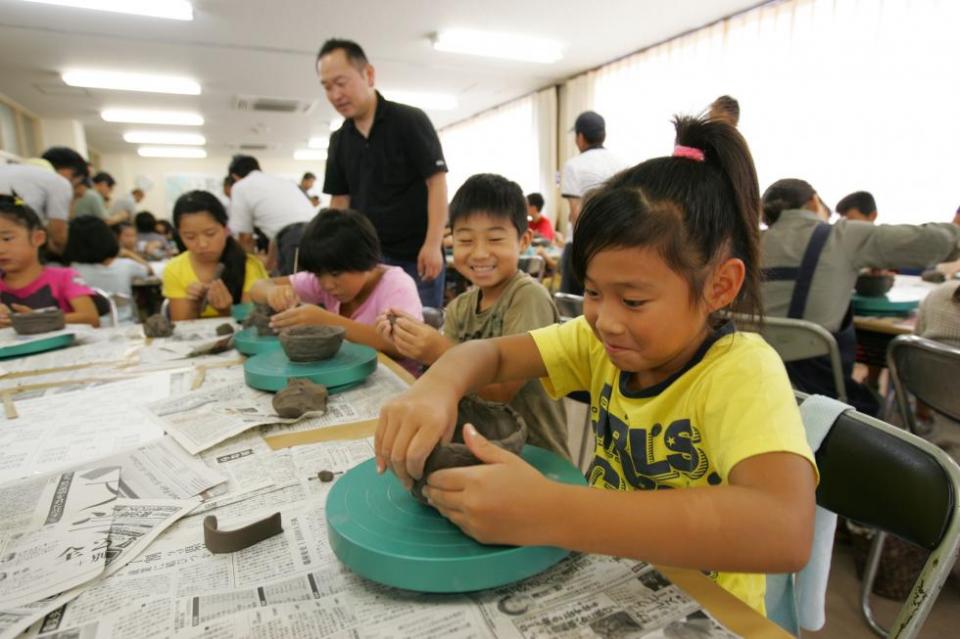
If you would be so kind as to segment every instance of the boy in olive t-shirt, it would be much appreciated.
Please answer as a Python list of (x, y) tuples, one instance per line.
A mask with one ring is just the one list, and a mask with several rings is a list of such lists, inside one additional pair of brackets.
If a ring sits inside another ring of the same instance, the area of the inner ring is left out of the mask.
[[(517, 184), (495, 174), (479, 174), (471, 177), (459, 188), (450, 205), (450, 225), (453, 231), (453, 255), (455, 268), (475, 286), (455, 299), (446, 308), (443, 333), (401, 312), (392, 325), (385, 315), (379, 318), (378, 330), (393, 341), (402, 355), (431, 365), (447, 350), (464, 341), (522, 333), (556, 323), (559, 317), (550, 295), (544, 287), (518, 268), (520, 256), (530, 244), (525, 196)], [(566, 419), (562, 402), (549, 397), (539, 380), (491, 384), (477, 393), (483, 398), (507, 403), (523, 417), (528, 427), (528, 442), (568, 457)]]

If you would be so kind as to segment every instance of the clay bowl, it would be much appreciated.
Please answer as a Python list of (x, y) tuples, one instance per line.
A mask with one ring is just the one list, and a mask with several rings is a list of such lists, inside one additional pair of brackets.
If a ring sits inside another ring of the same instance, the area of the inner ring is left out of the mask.
[(340, 350), (345, 334), (345, 329), (337, 326), (301, 326), (280, 331), (279, 338), (281, 345), (289, 360), (293, 362), (313, 362), (331, 358)]
[(471, 396), (462, 398), (458, 406), (458, 415), (454, 434), (451, 442), (438, 444), (426, 460), (422, 477), (414, 482), (411, 491), (412, 496), (422, 503), (427, 503), (421, 492), (430, 473), (443, 469), (476, 465), (482, 463), (468, 450), (463, 438), (463, 427), (468, 423), (472, 424), (477, 431), (497, 446), (519, 455), (527, 439), (527, 427), (524, 420), (516, 411), (506, 404), (488, 401)]
[(882, 297), (893, 287), (894, 281), (894, 276), (890, 275), (875, 275), (863, 274), (858, 277), (856, 282), (855, 289), (857, 294), (864, 297)]
[(65, 316), (59, 308), (45, 308), (23, 313), (12, 313), (11, 318), (12, 326), (17, 333), (23, 335), (31, 335), (55, 331), (65, 328)]

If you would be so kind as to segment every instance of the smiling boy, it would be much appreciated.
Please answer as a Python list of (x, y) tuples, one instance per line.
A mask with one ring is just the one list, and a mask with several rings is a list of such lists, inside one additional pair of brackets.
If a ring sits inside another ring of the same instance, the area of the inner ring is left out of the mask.
[[(478, 174), (469, 178), (456, 193), (450, 205), (450, 224), (452, 229), (454, 267), (475, 286), (455, 299), (446, 307), (443, 333), (400, 312), (392, 327), (386, 316), (381, 318), (378, 327), (382, 334), (392, 339), (401, 354), (430, 365), (449, 349), (461, 342), (522, 333), (556, 323), (560, 317), (547, 290), (527, 274), (519, 271), (519, 257), (530, 245), (532, 233), (528, 228), (526, 199), (519, 185), (501, 176), (492, 174)], [(509, 403), (527, 422), (530, 443), (569, 457), (566, 441), (566, 420), (562, 403), (549, 397), (538, 380), (488, 385), (477, 394), (486, 399)]]

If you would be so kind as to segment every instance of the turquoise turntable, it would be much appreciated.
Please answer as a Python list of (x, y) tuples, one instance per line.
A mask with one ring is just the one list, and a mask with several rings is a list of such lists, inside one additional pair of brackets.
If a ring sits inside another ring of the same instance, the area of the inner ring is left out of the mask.
[(290, 378), (304, 378), (327, 387), (329, 393), (335, 393), (355, 386), (361, 383), (377, 369), (377, 352), (371, 347), (344, 341), (336, 355), (328, 359), (311, 362), (290, 362), (276, 338), (276, 346), (264, 350), (246, 360), (244, 367), (245, 380), (248, 386), (261, 390), (275, 392), (285, 388)]

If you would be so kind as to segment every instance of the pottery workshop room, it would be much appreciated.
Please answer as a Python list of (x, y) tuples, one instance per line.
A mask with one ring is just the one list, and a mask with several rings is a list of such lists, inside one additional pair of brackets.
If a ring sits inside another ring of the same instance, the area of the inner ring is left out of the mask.
[(959, 3), (952, 0), (486, 0), (273, 0), (0, 0), (0, 639), (870, 639), (960, 638), (960, 121)]

